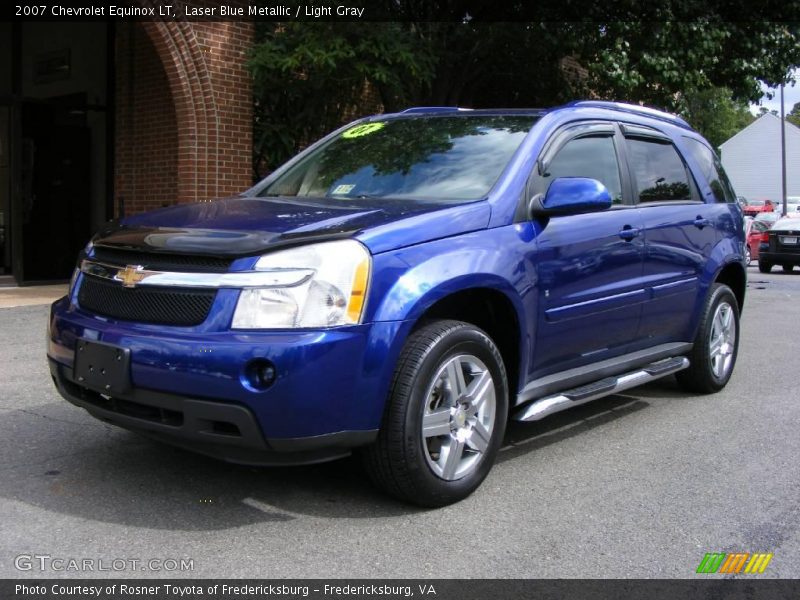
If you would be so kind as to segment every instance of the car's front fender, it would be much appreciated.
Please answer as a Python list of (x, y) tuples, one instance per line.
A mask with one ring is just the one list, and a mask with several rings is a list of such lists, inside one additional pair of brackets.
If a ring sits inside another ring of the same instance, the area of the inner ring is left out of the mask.
[(526, 254), (533, 240), (516, 226), (509, 226), (436, 241), (379, 255), (374, 258), (374, 274), (367, 304), (367, 317), (369, 321), (402, 323), (386, 352), (387, 357), (397, 357), (414, 325), (438, 302), (461, 292), (480, 290), (487, 290), (501, 295), (512, 307), (516, 317), (514, 326), (519, 328), (519, 373), (525, 373), (524, 367), (529, 359), (535, 332), (536, 296), (533, 292), (535, 287), (536, 271)]
[(367, 309), (367, 319), (371, 321), (391, 321), (416, 320), (438, 301), (458, 292), (474, 289), (490, 289), (502, 293), (513, 304), (520, 325), (527, 321), (525, 306), (526, 300), (533, 301), (532, 289), (536, 274), (534, 267), (527, 263), (520, 238), (514, 227), (480, 231), (453, 238), (444, 239), (379, 255), (374, 258), (374, 273)]

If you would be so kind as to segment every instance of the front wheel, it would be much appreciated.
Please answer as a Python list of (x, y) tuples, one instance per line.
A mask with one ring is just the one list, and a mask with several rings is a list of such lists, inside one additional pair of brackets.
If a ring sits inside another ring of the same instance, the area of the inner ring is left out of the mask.
[(424, 325), (410, 336), (397, 363), (381, 429), (377, 441), (363, 452), (365, 467), (372, 480), (386, 492), (403, 500), (427, 507), (445, 506), (465, 498), (477, 488), (489, 473), (503, 439), (508, 411), (508, 387), (504, 365), (498, 349), (485, 332), (465, 322), (443, 320)]
[(705, 305), (698, 332), (691, 352), (688, 356), (691, 365), (686, 369), (676, 373), (677, 380), (683, 388), (693, 392), (706, 393), (715, 392), (723, 389), (731, 377), (738, 353), (739, 333), (739, 308), (737, 300), (731, 289), (727, 285), (717, 283), (713, 285)]
[(750, 265), (752, 261), (752, 252), (748, 244), (745, 247), (745, 258), (746, 266), (750, 266)]

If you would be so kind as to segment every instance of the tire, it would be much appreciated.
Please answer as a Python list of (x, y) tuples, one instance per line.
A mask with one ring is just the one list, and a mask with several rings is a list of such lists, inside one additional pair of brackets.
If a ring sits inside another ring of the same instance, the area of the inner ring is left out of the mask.
[(746, 266), (750, 266), (750, 265), (752, 261), (752, 253), (750, 248), (749, 245), (746, 245), (745, 250), (745, 258)]
[(790, 264), (786, 265), (786, 264), (781, 266), (784, 273), (791, 273), (793, 270), (794, 265)]
[(771, 270), (773, 265), (770, 263), (759, 260), (758, 267), (760, 272), (763, 273), (770, 273)]
[(686, 390), (699, 393), (712, 393), (723, 389), (728, 382), (733, 371), (738, 353), (739, 337), (739, 307), (735, 296), (730, 288), (723, 284), (716, 283), (712, 287), (706, 302), (700, 324), (691, 353), (687, 355), (690, 361), (690, 367), (676, 373), (677, 382)]
[[(450, 320), (429, 322), (411, 334), (401, 353), (393, 377), (381, 428), (376, 442), (362, 451), (366, 471), (377, 486), (396, 498), (425, 507), (440, 507), (462, 500), (471, 494), (488, 475), (501, 445), (508, 415), (508, 384), (504, 365), (498, 349), (486, 333), (467, 323)], [(470, 403), (470, 393), (479, 392), (478, 403)]]

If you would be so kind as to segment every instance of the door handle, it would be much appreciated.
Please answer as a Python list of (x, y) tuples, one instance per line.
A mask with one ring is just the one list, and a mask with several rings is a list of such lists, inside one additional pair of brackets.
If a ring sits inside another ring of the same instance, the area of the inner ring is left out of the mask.
[(631, 241), (635, 238), (640, 234), (640, 228), (634, 228), (629, 225), (625, 225), (619, 233), (619, 237), (626, 241)]
[(694, 223), (695, 226), (702, 230), (704, 227), (709, 226), (711, 225), (711, 221), (708, 219), (701, 217), (703, 216), (698, 215), (695, 220)]

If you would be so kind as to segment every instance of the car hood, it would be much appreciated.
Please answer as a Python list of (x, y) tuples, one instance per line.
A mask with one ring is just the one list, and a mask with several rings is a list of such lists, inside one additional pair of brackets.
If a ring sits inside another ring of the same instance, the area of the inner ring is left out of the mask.
[(210, 255), (245, 256), (279, 247), (347, 237), (353, 237), (363, 242), (373, 253), (377, 253), (485, 228), (489, 222), (490, 208), (486, 201), (457, 205), (406, 200), (368, 199), (349, 204), (303, 201), (293, 198), (258, 198), (237, 196), (209, 202), (177, 205), (137, 215), (109, 224), (96, 235), (93, 241), (96, 245), (154, 252), (187, 253)]

